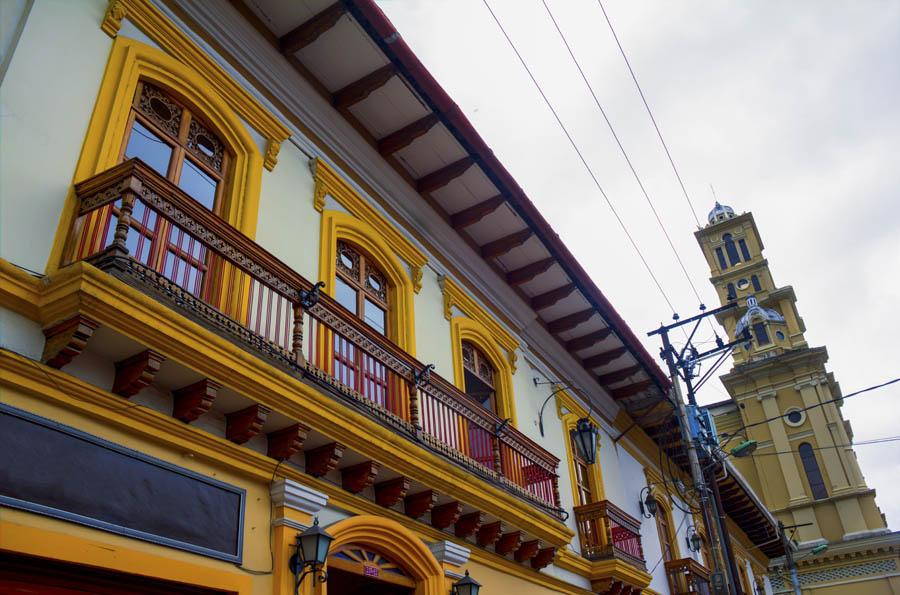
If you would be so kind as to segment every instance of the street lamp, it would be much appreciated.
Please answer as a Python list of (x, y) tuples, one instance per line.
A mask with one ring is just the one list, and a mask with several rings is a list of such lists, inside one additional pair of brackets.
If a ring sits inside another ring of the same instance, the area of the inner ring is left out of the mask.
[(658, 510), (658, 504), (654, 497), (653, 498), (649, 485), (641, 490), (639, 501), (639, 505), (642, 516), (649, 519), (655, 516)]
[(481, 587), (480, 583), (471, 578), (467, 569), (465, 572), (465, 576), (457, 581), (452, 586), (451, 595), (478, 595)]
[(751, 455), (757, 448), (758, 444), (756, 440), (746, 439), (737, 446), (731, 449), (730, 454), (737, 458), (745, 457)]
[(316, 517), (312, 526), (297, 535), (295, 546), (296, 552), (289, 558), (289, 566), (294, 575), (295, 583), (295, 593), (299, 593), (299, 588), (306, 575), (312, 574), (318, 582), (323, 583), (327, 581), (327, 573), (324, 568), (330, 546), (334, 538), (319, 526), (318, 518)]
[(702, 544), (702, 539), (696, 530), (695, 526), (690, 526), (687, 530), (689, 534), (686, 538), (686, 542), (688, 547), (690, 551), (695, 552), (700, 551)]
[(596, 459), (598, 430), (587, 417), (577, 420), (575, 429), (570, 432), (574, 439), (578, 453), (586, 464), (591, 465), (595, 463)]

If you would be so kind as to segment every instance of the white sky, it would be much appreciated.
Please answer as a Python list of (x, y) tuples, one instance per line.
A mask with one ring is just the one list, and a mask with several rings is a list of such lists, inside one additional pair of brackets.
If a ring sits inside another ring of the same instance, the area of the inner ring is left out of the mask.
[[(702, 222), (712, 205), (711, 183), (721, 202), (754, 213), (777, 284), (794, 286), (810, 346), (828, 345), (831, 369), (846, 393), (899, 376), (900, 298), (900, 3), (885, 0), (776, 2), (607, 0), (604, 4), (652, 108)], [(480, 0), (379, 0), (379, 4), (429, 70), (448, 91), (639, 337), (671, 315), (588, 175)], [(561, 115), (682, 317), (696, 313), (697, 301), (544, 8), (540, 0), (488, 0)], [(696, 225), (595, 0), (547, 0), (630, 156), (705, 302), (716, 305), (708, 269), (693, 236)], [(863, 471), (893, 529), (900, 530), (900, 442), (856, 447)], [(900, 434), (900, 388), (900, 384), (846, 400), (843, 413), (852, 422), (856, 441)], [(711, 380), (700, 393), (701, 403), (728, 398), (720, 383)], [(649, 352), (658, 353), (657, 342), (644, 338)]]

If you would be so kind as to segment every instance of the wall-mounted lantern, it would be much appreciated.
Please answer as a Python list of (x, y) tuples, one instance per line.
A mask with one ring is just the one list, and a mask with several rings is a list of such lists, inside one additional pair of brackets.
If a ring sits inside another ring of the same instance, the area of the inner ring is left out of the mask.
[(318, 518), (316, 517), (312, 526), (297, 535), (295, 546), (296, 552), (289, 560), (289, 567), (295, 578), (295, 593), (299, 593), (299, 588), (303, 580), (308, 574), (312, 574), (318, 582), (323, 583), (327, 581), (327, 573), (324, 569), (331, 543), (334, 538), (319, 526)]
[(687, 532), (686, 541), (688, 548), (691, 552), (696, 552), (700, 551), (702, 544), (702, 539), (693, 525), (688, 527)]
[(596, 460), (598, 430), (587, 417), (577, 420), (575, 429), (571, 431), (579, 455), (588, 466), (594, 464)]
[(658, 503), (651, 493), (650, 487), (644, 487), (640, 494), (639, 505), (642, 516), (649, 519), (655, 516), (658, 510)]
[(471, 578), (467, 569), (465, 572), (465, 576), (457, 581), (452, 586), (451, 595), (478, 595), (481, 587), (480, 583)]

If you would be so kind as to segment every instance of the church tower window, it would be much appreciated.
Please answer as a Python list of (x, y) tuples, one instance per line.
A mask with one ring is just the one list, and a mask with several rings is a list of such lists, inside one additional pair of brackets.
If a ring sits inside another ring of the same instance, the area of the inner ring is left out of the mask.
[(749, 261), (751, 258), (747, 244), (743, 238), (738, 240), (738, 244), (740, 248), (742, 257), (743, 257), (744, 261)]
[(738, 265), (741, 261), (735, 243), (731, 234), (723, 234), (723, 241), (725, 245), (725, 249), (731, 266)]
[(719, 265), (721, 270), (727, 269), (727, 264), (721, 247), (717, 247), (715, 250)]
[(754, 291), (758, 292), (762, 290), (760, 282), (758, 276), (754, 275), (751, 277), (751, 281)]
[(801, 443), (798, 449), (811, 491), (814, 499), (818, 500), (827, 498), (828, 496), (824, 481), (812, 446), (808, 443)]

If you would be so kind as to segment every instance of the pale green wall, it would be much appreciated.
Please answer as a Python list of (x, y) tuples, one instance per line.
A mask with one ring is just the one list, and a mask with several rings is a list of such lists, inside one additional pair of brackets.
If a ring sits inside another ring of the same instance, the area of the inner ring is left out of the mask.
[(107, 6), (103, 0), (38, 0), (33, 6), (0, 90), (0, 256), (16, 264), (41, 272), (45, 270), (61, 212), (83, 142), (112, 42), (98, 27)]
[(287, 140), (282, 146), (277, 165), (272, 172), (264, 170), (262, 181), (256, 239), (258, 243), (303, 276), (312, 281), (318, 280), (319, 245), (321, 215), (313, 208), (314, 181), (308, 165), (308, 158)]

